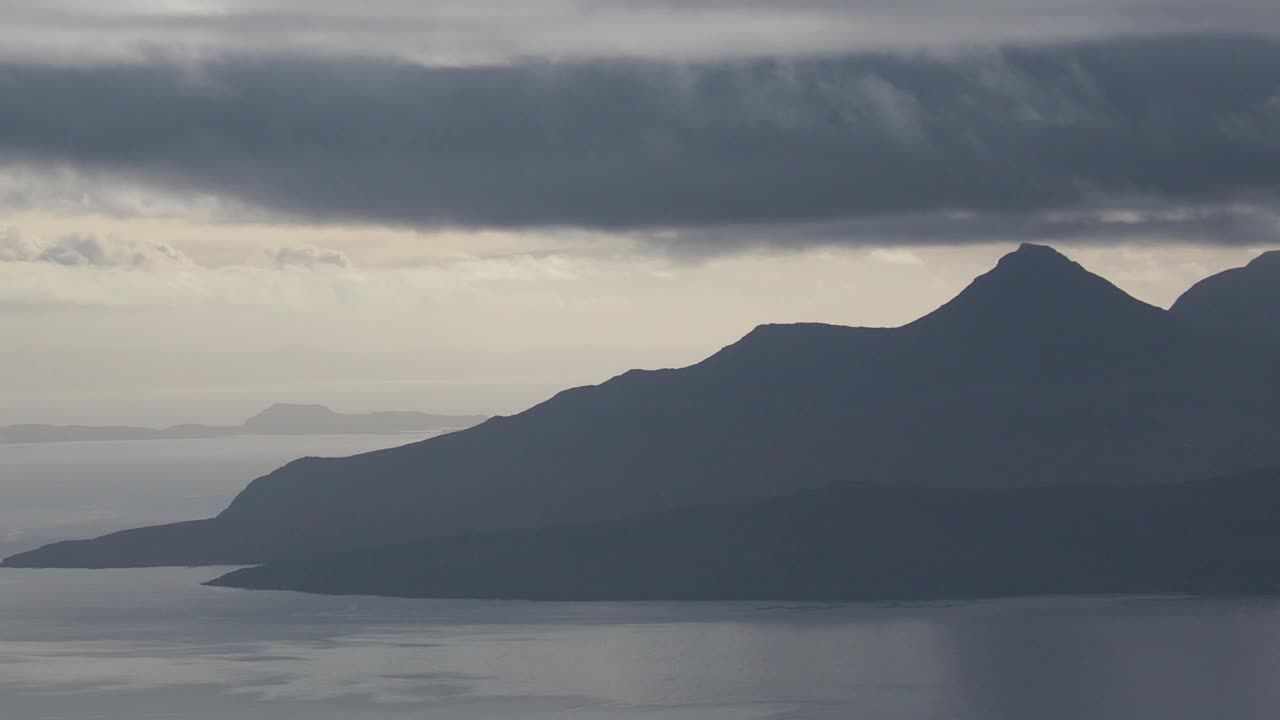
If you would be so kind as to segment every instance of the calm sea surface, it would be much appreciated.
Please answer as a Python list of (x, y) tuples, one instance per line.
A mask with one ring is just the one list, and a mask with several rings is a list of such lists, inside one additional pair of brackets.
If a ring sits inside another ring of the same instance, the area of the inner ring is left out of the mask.
[[(1111, 598), (1018, 600), (908, 606), (729, 603), (699, 604), (560, 604), (336, 598), (202, 588), (217, 568), (111, 571), (0, 571), (0, 719), (142, 720), (147, 718), (348, 720), (354, 718), (498, 719), (551, 718), (999, 720), (1271, 720), (1280, 716), (1280, 602), (1265, 600)], [(0, 447), (0, 551), (13, 552), (50, 538), (91, 534), (143, 522), (206, 516), (218, 511), (247, 480), (297, 455), (355, 453), (412, 438), (244, 438), (243, 439)]]

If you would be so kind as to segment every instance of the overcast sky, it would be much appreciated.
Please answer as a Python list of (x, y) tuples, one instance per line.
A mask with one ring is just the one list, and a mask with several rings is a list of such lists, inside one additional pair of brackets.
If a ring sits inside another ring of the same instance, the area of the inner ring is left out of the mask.
[[(1166, 305), (1195, 280), (1280, 245), (1280, 2), (1253, 0), (871, 0), (864, 1), (372, 0), (356, 4), (293, 0), (0, 0), (0, 331), (9, 350), (90, 349), (262, 351), (283, 348), (400, 351), (447, 347), (509, 351), (584, 346), (670, 352), (637, 356), (639, 363), (681, 362), (729, 342), (758, 323), (806, 320), (881, 326), (906, 322), (945, 300), (1019, 241), (1051, 242), (1144, 300)], [(0, 358), (11, 384), (34, 370)]]

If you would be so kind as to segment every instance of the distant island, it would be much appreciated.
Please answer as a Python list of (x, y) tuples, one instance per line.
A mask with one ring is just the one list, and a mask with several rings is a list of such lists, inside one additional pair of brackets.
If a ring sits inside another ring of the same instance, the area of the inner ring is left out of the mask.
[(38, 424), (25, 424), (0, 427), (0, 444), (21, 444), (84, 441), (109, 441), (216, 438), (233, 436), (371, 434), (391, 434), (462, 429), (476, 425), (485, 420), (485, 416), (428, 414), (418, 412), (394, 411), (354, 414), (336, 412), (322, 405), (288, 404), (281, 403), (270, 407), (236, 426), (214, 426), (199, 424), (181, 424), (159, 429), (125, 426), (62, 426)]

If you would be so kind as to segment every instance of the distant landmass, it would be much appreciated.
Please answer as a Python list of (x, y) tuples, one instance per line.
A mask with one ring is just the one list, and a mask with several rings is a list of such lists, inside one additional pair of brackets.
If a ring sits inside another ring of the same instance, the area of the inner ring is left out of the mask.
[(1280, 520), (1280, 468), (1211, 481), (1140, 487), (1064, 486), (983, 491), (877, 485), (838, 485), (768, 499), (690, 508), (614, 522), (478, 535), (291, 561), (235, 571), (209, 583), (216, 586), (339, 594), (369, 594), (412, 597), (559, 600), (709, 600), (876, 601), (1061, 594), (1221, 594), (1268, 593), (1280, 590)]
[[(1212, 512), (1201, 520), (1160, 507), (1188, 494), (1144, 487), (1230, 476), (1280, 464), (1280, 346), (1261, 340), (1267, 330), (1228, 316), (1193, 317), (1142, 303), (1049, 247), (1025, 244), (937, 311), (900, 328), (856, 328), (809, 324), (762, 326), (697, 365), (679, 369), (626, 373), (600, 385), (569, 390), (521, 414), (406, 446), (347, 458), (298, 460), (252, 483), (217, 517), (50, 545), (6, 560), (11, 567), (94, 567), (274, 564), (241, 579), (287, 577), (290, 587), (322, 589), (326, 581), (301, 575), (333, 572), (333, 591), (361, 591), (342, 553), (397, 546), (424, 554), (424, 570), (403, 592), (531, 594), (533, 585), (512, 580), (484, 591), (488, 570), (444, 582), (445, 558), (434, 549), (455, 541), (460, 563), (517, 573), (513, 537), (544, 549), (556, 547), (558, 532), (618, 550), (619, 566), (671, 582), (671, 596), (716, 595), (707, 587), (680, 591), (678, 570), (645, 569), (649, 556), (613, 535), (631, 533), (657, 541), (661, 525), (689, 542), (666, 544), (667, 554), (703, 559), (706, 574), (758, 554), (759, 592), (726, 575), (721, 596), (767, 594), (790, 572), (855, 572), (840, 556), (870, 557), (865, 547), (941, 572), (944, 561), (905, 547), (915, 535), (888, 529), (858, 507), (884, 501), (883, 514), (914, 528), (921, 515), (944, 518), (949, 532), (922, 536), (940, 544), (955, 537), (958, 567), (979, 567), (978, 540), (993, 546), (993, 562), (1017, 551), (1043, 555), (1046, 563), (1105, 564), (1114, 547), (1092, 543), (1090, 529), (1117, 543), (1161, 541), (1164, 550), (1193, 553), (1196, 543), (1165, 536), (1187, 521), (1200, 538), (1216, 523), (1223, 538), (1192, 555), (1169, 555), (1166, 581), (1197, 562), (1225, 562), (1253, 536), (1238, 534), (1228, 481), (1220, 497), (1194, 483), (1187, 492)], [(1082, 492), (1073, 534), (1054, 539), (1017, 524), (1020, 512), (1056, 528), (1068, 523), (1035, 506)], [(806, 512), (833, 534), (825, 538), (795, 524), (771, 530), (720, 514), (746, 503), (745, 517)], [(1105, 584), (1084, 581), (1088, 568), (1065, 566), (1062, 592), (1086, 592)], [(780, 547), (737, 552), (725, 546), (738, 536), (776, 539)], [(572, 562), (555, 558), (528, 564), (528, 573), (553, 573)], [(581, 584), (564, 586), (566, 595), (627, 594)], [(698, 535), (678, 523), (718, 525), (730, 530)], [(1158, 518), (1151, 539), (1142, 535), (1148, 505)], [(1280, 271), (1268, 261), (1259, 268), (1278, 284)], [(937, 592), (981, 592), (940, 583)], [(386, 549), (388, 568), (404, 550)], [(851, 584), (828, 594), (857, 596)], [(1061, 548), (1081, 543), (1074, 557)]]
[(437, 415), (415, 412), (379, 412), (363, 414), (339, 413), (321, 405), (276, 404), (237, 426), (213, 426), (197, 424), (183, 424), (160, 429), (119, 426), (62, 426), (31, 424), (0, 427), (0, 444), (18, 444), (55, 442), (215, 438), (242, 435), (389, 434), (457, 429), (473, 426), (486, 419), (482, 416), (456, 415)]

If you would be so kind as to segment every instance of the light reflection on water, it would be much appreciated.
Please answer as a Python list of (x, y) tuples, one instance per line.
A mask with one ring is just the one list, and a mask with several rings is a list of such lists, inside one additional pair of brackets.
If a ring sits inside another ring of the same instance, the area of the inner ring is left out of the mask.
[(1050, 599), (913, 606), (768, 606), (756, 603), (670, 604), (473, 602), (324, 597), (202, 588), (198, 582), (217, 573), (209, 568), (111, 571), (0, 571), (0, 705), (8, 718), (420, 718), (855, 718), (981, 720), (1274, 718), (1280, 716), (1280, 602), (1190, 599)]

